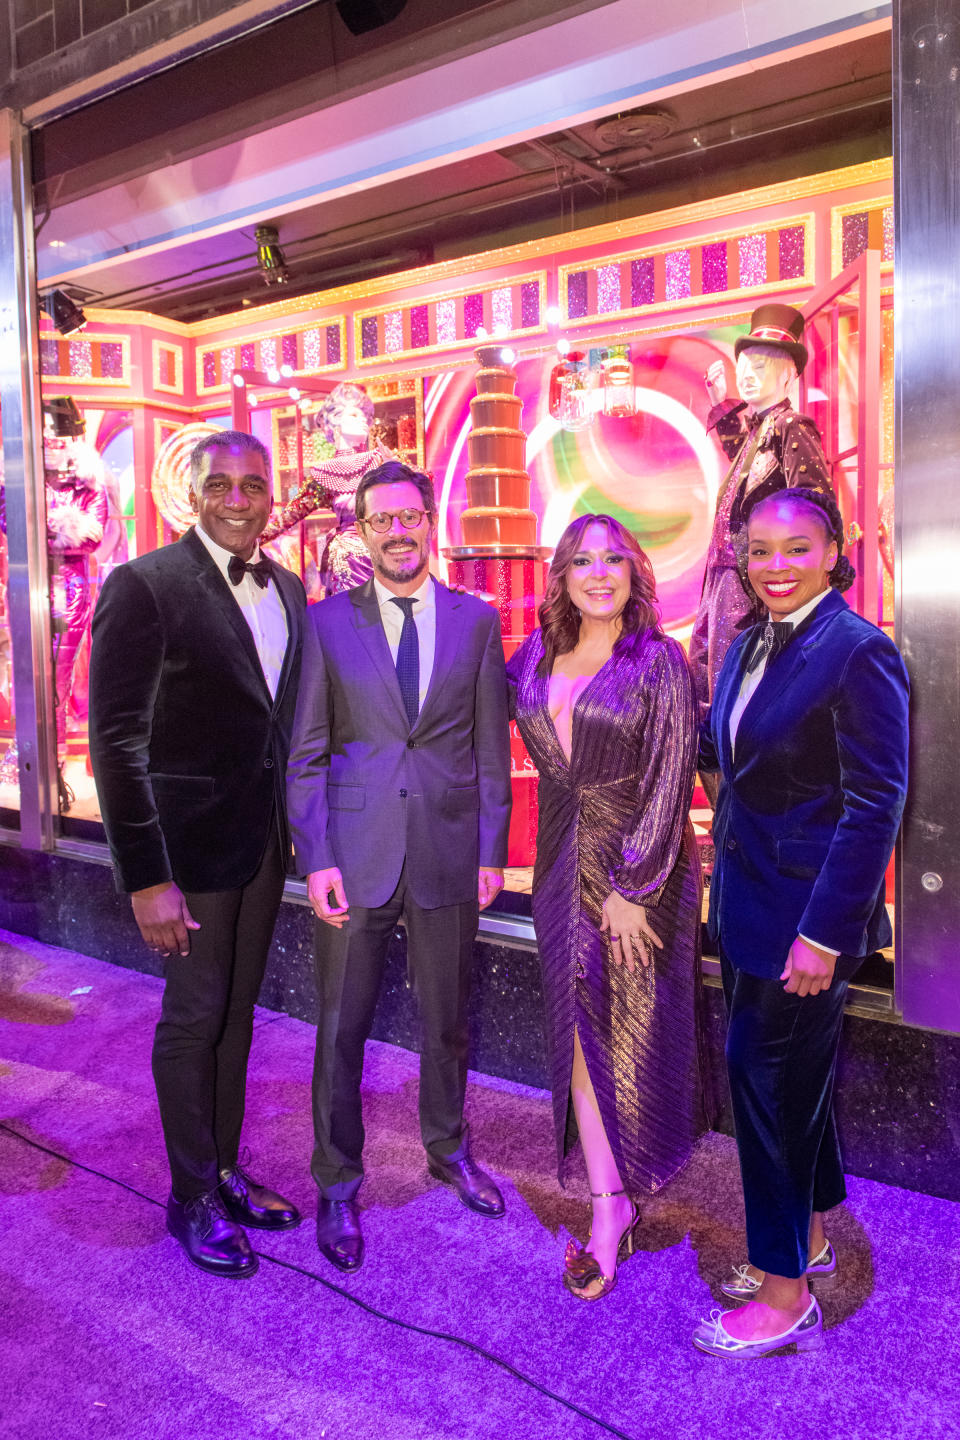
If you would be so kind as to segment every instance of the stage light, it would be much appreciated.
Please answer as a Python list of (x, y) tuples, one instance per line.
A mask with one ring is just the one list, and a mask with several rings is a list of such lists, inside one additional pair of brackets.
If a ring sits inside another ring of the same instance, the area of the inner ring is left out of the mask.
[(82, 309), (62, 289), (55, 289), (40, 297), (40, 303), (42, 310), (48, 315), (61, 335), (66, 336), (77, 333), (86, 327), (87, 320)]
[(559, 324), (562, 317), (559, 305), (548, 306), (545, 312), (545, 317), (548, 324)]
[(242, 374), (238, 372), (234, 372), (232, 378), (232, 384), (238, 388), (243, 388), (245, 385), (245, 380)]
[(568, 355), (571, 348), (570, 343), (567, 339), (562, 339), (557, 342), (556, 348), (559, 355), (564, 356)]
[(301, 393), (299, 389), (295, 387), (289, 387), (288, 394), (292, 400), (297, 401), (301, 398)]
[(517, 357), (516, 351), (510, 347), (506, 347), (501, 350), (500, 355), (501, 361), (508, 365), (513, 364)]
[(475, 332), (475, 338), (482, 340), (488, 339), (488, 332), (486, 328), (480, 325)]
[(269, 286), (285, 284), (290, 279), (283, 251), (280, 246), (277, 227), (270, 225), (256, 227), (255, 236), (257, 247), (257, 267), (265, 284)]
[(294, 373), (293, 367), (289, 363), (285, 363), (280, 366), (280, 375), (286, 378), (291, 378)]
[(275, 384), (279, 382), (280, 378), (280, 371), (275, 367), (269, 367), (266, 372), (267, 378), (270, 383)]

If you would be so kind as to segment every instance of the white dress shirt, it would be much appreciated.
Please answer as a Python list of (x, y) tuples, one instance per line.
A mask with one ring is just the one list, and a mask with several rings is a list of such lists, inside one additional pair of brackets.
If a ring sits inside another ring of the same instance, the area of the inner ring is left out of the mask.
[[(429, 572), (422, 585), (408, 597), (414, 601), (412, 614), (417, 629), (419, 644), (419, 706), (422, 708), (429, 684), (434, 663), (436, 636), (435, 586)], [(395, 665), (404, 619), (403, 608), (391, 602), (398, 597), (374, 576), (374, 586), (380, 609), (380, 615), (392, 659)]]
[[(229, 577), (228, 566), (233, 554), (215, 542), (197, 523), (195, 527), (196, 533), (221, 572), (250, 629), (270, 694), (275, 697), (285, 657), (289, 634), (286, 611), (275, 582), (261, 588), (250, 573), (245, 573), (239, 585), (234, 585)], [(255, 563), (261, 558), (258, 545), (248, 563)]]
[[(732, 758), (734, 751), (737, 731), (744, 712), (759, 684), (765, 671), (767, 660), (766, 654), (753, 671), (744, 674), (738, 696), (731, 710), (729, 728)], [(800, 608), (783, 618), (784, 622), (790, 624), (794, 628), (810, 615), (829, 592), (829, 586)], [(809, 944), (836, 956), (841, 952), (825, 946), (801, 933), (799, 937)]]

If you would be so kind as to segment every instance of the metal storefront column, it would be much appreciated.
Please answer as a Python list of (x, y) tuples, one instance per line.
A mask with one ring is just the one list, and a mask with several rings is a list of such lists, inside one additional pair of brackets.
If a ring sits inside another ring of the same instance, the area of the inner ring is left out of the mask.
[(19, 759), (21, 838), (23, 847), (52, 849), (57, 796), (45, 515), (42, 475), (42, 415), (39, 378), (39, 354), (34, 234), (28, 134), (13, 111), (0, 109), (0, 425), (2, 429), (7, 530), (8, 594), (13, 667), (13, 689)]
[(960, 729), (960, 17), (954, 0), (898, 0), (893, 15), (894, 65), (896, 416), (896, 538), (898, 566), (897, 636), (911, 675), (913, 693), (911, 789), (901, 843), (897, 909), (899, 1002), (906, 1022), (939, 1030), (960, 1031), (960, 759), (957, 752)]

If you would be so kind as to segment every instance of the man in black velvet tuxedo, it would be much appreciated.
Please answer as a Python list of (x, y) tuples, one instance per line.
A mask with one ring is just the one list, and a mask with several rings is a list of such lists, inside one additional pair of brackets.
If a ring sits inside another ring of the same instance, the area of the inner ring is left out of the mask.
[(365, 1040), (370, 1033), (391, 935), (402, 915), (407, 928), (409, 967), (421, 1015), (420, 1128), (431, 1174), (454, 1188), (464, 1204), (485, 1216), (503, 1215), (503, 1200), (496, 1186), (472, 1160), (463, 1116), (467, 1052), (467, 1001), (478, 913), (502, 888), (511, 797), (506, 675), (497, 612), (482, 600), (452, 592), (431, 578), (428, 563), (436, 509), (430, 478), (393, 460), (364, 475), (357, 492), (355, 513), (375, 570), (371, 580), (312, 607), (306, 628), (303, 670), (288, 772), (288, 800), (297, 861), (317, 917), (316, 964), (321, 1006), (313, 1087), (315, 1146), (311, 1170), (320, 1190), (317, 1235), (320, 1251), (343, 1271), (356, 1270), (364, 1255), (356, 1199), (363, 1177), (360, 1084)]
[(285, 1230), (300, 1222), (292, 1204), (252, 1180), (240, 1163), (240, 1139), (254, 1011), (291, 853), (285, 810), (284, 775), (298, 681), (305, 594), (300, 580), (259, 553), (258, 539), (272, 508), (269, 456), (253, 435), (227, 431), (203, 438), (191, 454), (191, 497), (198, 523), (179, 542), (118, 567), (105, 582), (93, 620), (90, 677), (90, 749), (104, 823), (120, 888), (130, 893), (135, 917), (146, 944), (166, 958), (164, 996), (153, 1047), (153, 1070), (172, 1177), (166, 1224), (194, 1264), (211, 1273), (235, 1277), (253, 1275), (258, 1263), (243, 1226)]

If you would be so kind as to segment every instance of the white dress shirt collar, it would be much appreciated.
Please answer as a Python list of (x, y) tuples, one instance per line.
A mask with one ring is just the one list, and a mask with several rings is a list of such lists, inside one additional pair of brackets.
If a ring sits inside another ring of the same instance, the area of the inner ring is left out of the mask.
[[(213, 540), (203, 529), (198, 520), (194, 527), (197, 535), (217, 565), (224, 577), (229, 580), (228, 567), (233, 554)], [(260, 549), (259, 544), (255, 543), (254, 551), (247, 563), (251, 564), (259, 562), (260, 557)]]
[[(433, 599), (433, 590), (432, 577), (428, 570), (422, 585), (409, 596), (414, 602), (414, 610), (418, 611)], [(374, 575), (374, 586), (379, 606), (382, 609), (392, 601), (401, 598), (387, 587)]]
[[(830, 593), (830, 587), (827, 587), (812, 599), (786, 616), (782, 617), (784, 623), (789, 623), (794, 629), (816, 608), (826, 595)], [(772, 620), (774, 616), (767, 616)]]

